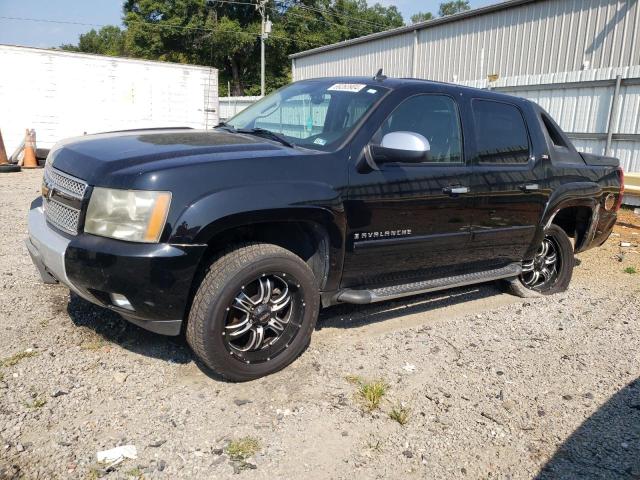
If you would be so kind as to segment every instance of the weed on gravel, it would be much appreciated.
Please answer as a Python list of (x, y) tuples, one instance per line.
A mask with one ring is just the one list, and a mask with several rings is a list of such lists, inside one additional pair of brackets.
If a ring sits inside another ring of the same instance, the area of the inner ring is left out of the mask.
[(108, 345), (108, 344), (109, 343), (102, 339), (95, 339), (82, 343), (80, 347), (84, 350), (93, 351), (97, 351)]
[(47, 404), (46, 399), (40, 398), (36, 398), (31, 402), (26, 402), (24, 403), (25, 407), (31, 410), (37, 409), (41, 408)]
[(232, 460), (241, 461), (245, 461), (259, 451), (261, 447), (260, 443), (255, 437), (245, 437), (231, 441), (226, 448), (226, 453), (230, 456)]
[(402, 426), (406, 425), (409, 419), (410, 413), (409, 409), (400, 405), (395, 407), (390, 411), (389, 416), (390, 418), (398, 423)]
[(143, 477), (143, 472), (138, 467), (134, 467), (134, 468), (126, 472), (126, 476), (132, 478), (138, 479), (142, 479)]
[(637, 272), (636, 268), (632, 266), (631, 266), (624, 269), (624, 272), (628, 274), (636, 274)]
[(24, 359), (33, 357), (37, 356), (37, 352), (36, 352), (31, 349), (26, 350), (18, 353), (1, 361), (0, 362), (0, 366), (9, 367), (16, 365)]
[(381, 401), (385, 394), (388, 388), (388, 384), (383, 380), (366, 381), (362, 377), (350, 375), (345, 378), (351, 383), (357, 385), (358, 389), (355, 396), (360, 400), (364, 409), (368, 411), (372, 411), (378, 409)]

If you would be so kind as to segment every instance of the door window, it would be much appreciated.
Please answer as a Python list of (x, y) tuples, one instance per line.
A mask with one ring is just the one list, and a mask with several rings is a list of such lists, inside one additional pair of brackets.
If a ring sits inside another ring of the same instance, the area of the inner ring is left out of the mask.
[(523, 117), (519, 109), (512, 105), (499, 102), (483, 100), (474, 100), (472, 105), (476, 134), (476, 142), (480, 164), (525, 164), (529, 161), (530, 153), (528, 133)]
[(456, 104), (452, 98), (444, 95), (423, 94), (411, 97), (402, 102), (387, 118), (373, 139), (374, 143), (380, 143), (384, 135), (391, 132), (404, 131), (417, 133), (423, 136), (428, 140), (430, 147), (428, 162), (443, 163), (459, 163), (463, 162), (462, 151), (462, 136), (459, 116)]

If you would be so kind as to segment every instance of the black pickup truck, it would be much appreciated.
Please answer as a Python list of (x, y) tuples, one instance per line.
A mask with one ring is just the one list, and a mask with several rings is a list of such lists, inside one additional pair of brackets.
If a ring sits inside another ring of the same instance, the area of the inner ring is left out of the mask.
[(547, 295), (567, 289), (572, 275), (575, 253), (603, 244), (610, 234), (621, 203), (624, 176), (616, 159), (579, 153), (547, 112), (529, 101), (488, 91), (413, 79), (377, 77), (326, 78), (296, 82), (268, 96), (213, 130), (167, 129), (104, 133), (63, 141), (49, 152), (41, 196), (33, 202), (29, 215), (28, 249), (45, 282), (61, 282), (82, 298), (115, 311), (138, 326), (169, 336), (185, 332), (190, 347), (206, 366), (231, 381), (249, 380), (277, 371), (293, 361), (308, 345), (320, 308), (340, 303), (364, 304), (498, 279), (519, 296)]

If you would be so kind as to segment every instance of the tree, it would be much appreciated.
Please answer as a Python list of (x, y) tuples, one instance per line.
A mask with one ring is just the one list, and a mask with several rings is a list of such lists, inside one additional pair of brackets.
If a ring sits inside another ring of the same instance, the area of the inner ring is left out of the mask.
[(448, 2), (444, 3), (441, 3), (439, 9), (439, 16), (443, 17), (444, 16), (452, 15), (457, 13), (470, 10), (469, 0), (456, 0)]
[(411, 16), (411, 23), (413, 24), (431, 20), (433, 19), (433, 14), (430, 12), (419, 12)]
[(100, 54), (114, 56), (121, 56), (125, 55), (124, 38), (124, 33), (118, 26), (106, 26), (97, 31), (93, 29), (86, 33), (80, 35), (78, 45), (65, 44), (59, 48), (66, 50), (80, 52)]
[[(258, 94), (260, 81), (260, 40), (261, 18), (252, 0), (125, 0), (123, 6), (123, 32), (117, 27), (105, 27), (98, 32), (92, 31), (82, 35), (77, 46), (65, 45), (60, 48), (106, 54), (117, 54), (140, 58), (213, 66), (220, 70), (220, 91), (226, 93), (227, 80), (231, 82), (233, 95)], [(266, 41), (266, 91), (271, 91), (289, 82), (291, 77), (289, 54), (404, 25), (403, 18), (395, 6), (385, 7), (377, 3), (370, 7), (365, 0), (289, 0), (285, 2), (268, 0), (266, 10), (273, 23), (272, 33)], [(120, 32), (121, 43), (113, 43), (121, 48), (112, 48), (109, 34)]]

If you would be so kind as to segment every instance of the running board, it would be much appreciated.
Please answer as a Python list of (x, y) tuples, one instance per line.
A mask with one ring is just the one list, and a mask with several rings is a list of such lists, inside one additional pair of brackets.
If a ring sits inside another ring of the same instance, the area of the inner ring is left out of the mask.
[(475, 273), (442, 278), (406, 284), (366, 290), (345, 289), (338, 293), (336, 297), (338, 302), (357, 304), (367, 304), (377, 302), (390, 300), (403, 297), (469, 285), (517, 276), (521, 274), (522, 270), (521, 264), (517, 263), (513, 263), (501, 268)]

